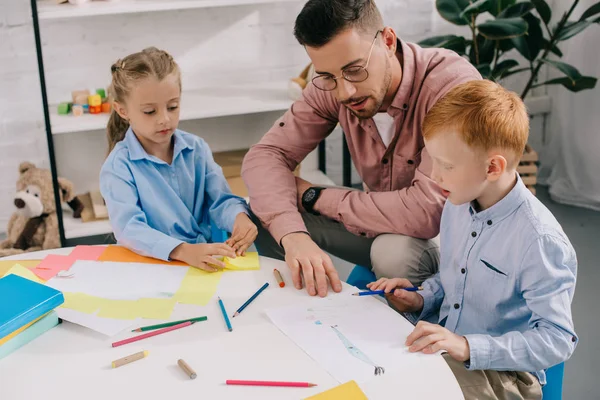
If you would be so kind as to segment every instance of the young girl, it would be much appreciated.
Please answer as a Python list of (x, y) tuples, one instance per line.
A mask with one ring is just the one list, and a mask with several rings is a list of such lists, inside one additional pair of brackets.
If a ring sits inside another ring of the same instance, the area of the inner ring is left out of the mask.
[[(181, 84), (179, 67), (168, 53), (154, 48), (149, 48), (119, 60), (111, 67), (112, 81), (109, 91), (113, 99), (113, 110), (107, 129), (110, 153), (101, 170), (100, 187), (107, 206), (114, 233), (119, 243), (141, 254), (164, 260), (175, 259), (208, 271), (213, 271), (225, 265), (212, 256), (241, 256), (257, 237), (257, 229), (248, 216), (248, 209), (244, 200), (232, 194), (220, 167), (215, 163), (208, 145), (200, 138), (177, 129), (180, 111)], [(226, 243), (210, 244), (212, 222), (220, 229), (233, 233)]]

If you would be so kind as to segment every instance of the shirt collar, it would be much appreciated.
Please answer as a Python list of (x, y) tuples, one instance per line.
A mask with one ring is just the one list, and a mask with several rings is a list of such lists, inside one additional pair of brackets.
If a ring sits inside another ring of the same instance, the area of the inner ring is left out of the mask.
[(410, 103), (410, 98), (415, 76), (415, 66), (413, 50), (398, 38), (397, 55), (401, 63), (402, 71), (402, 76), (400, 85), (392, 102), (391, 107), (402, 110), (407, 110)]
[(511, 191), (501, 200), (489, 208), (480, 212), (476, 212), (473, 208), (472, 203), (469, 207), (469, 212), (474, 220), (491, 221), (495, 222), (504, 219), (516, 210), (525, 200), (529, 190), (525, 185), (517, 172), (517, 182)]
[[(132, 161), (141, 160), (147, 160), (156, 163), (163, 163), (165, 162), (149, 154), (145, 151), (138, 139), (134, 133), (131, 127), (129, 127), (126, 133), (124, 141), (127, 146)], [(193, 149), (193, 147), (185, 141), (181, 132), (177, 128), (174, 133), (174, 143), (173, 160), (175, 160), (182, 151), (186, 149)]]

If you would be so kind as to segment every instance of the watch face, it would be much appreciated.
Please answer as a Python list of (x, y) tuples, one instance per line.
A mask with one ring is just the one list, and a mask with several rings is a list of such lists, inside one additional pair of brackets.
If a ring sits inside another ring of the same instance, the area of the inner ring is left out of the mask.
[(304, 197), (305, 195), (304, 201), (309, 202), (313, 200), (316, 194), (316, 192), (313, 188), (310, 189), (306, 191)]

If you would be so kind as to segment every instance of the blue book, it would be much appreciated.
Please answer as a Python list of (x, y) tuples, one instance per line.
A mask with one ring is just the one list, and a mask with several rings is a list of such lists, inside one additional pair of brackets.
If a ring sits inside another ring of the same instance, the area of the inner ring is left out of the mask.
[(10, 334), (25, 325), (49, 312), (64, 302), (63, 294), (59, 291), (44, 285), (21, 277), (13, 274), (10, 274), (0, 279), (0, 339)]
[(52, 311), (26, 329), (2, 345), (0, 347), (0, 359), (5, 357), (57, 325), (60, 321), (56, 312)]

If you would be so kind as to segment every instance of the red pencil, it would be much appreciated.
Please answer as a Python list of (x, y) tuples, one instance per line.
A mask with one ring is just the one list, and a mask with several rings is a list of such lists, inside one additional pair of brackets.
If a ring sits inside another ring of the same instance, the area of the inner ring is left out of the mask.
[(116, 342), (112, 343), (112, 347), (116, 347), (124, 345), (144, 339), (158, 335), (188, 326), (194, 323), (192, 321), (188, 321), (183, 323), (144, 334), (133, 337)]
[(240, 380), (227, 380), (226, 383), (228, 385), (239, 385), (262, 386), (266, 386), (289, 387), (312, 387), (317, 386), (317, 384), (305, 382), (292, 382), (270, 381), (262, 381)]

